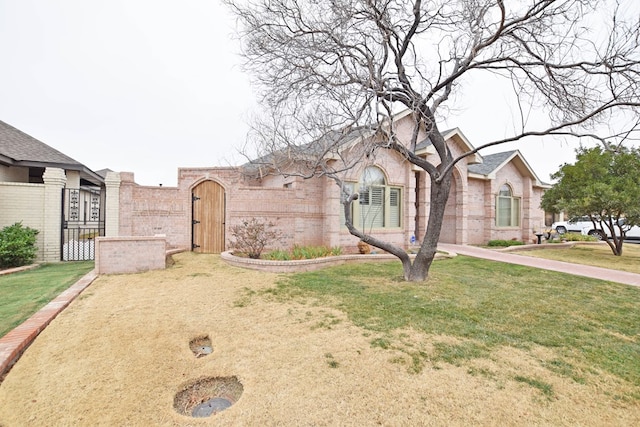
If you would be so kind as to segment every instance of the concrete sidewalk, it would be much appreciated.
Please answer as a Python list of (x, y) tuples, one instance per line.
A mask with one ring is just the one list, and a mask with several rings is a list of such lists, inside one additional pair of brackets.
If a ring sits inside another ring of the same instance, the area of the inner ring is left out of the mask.
[(465, 245), (443, 244), (438, 244), (438, 249), (462, 255), (496, 261), (509, 263), (543, 269), (571, 274), (586, 277), (621, 283), (634, 286), (640, 286), (640, 274), (584, 265), (527, 256), (525, 251), (517, 253), (488, 249)]

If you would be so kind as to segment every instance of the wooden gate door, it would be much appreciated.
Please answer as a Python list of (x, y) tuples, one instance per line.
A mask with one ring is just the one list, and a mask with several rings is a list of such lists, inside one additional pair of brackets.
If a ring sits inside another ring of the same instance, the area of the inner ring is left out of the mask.
[(224, 251), (225, 233), (225, 193), (223, 187), (217, 183), (212, 181), (204, 181), (196, 186), (192, 192), (192, 250), (196, 252), (205, 253), (219, 253)]

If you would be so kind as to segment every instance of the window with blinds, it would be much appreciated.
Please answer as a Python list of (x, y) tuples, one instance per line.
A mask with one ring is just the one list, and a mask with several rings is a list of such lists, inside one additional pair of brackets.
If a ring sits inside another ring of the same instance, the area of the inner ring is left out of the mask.
[[(353, 203), (351, 207), (351, 213), (355, 227), (367, 231), (374, 229), (389, 228), (396, 228), (401, 227), (401, 215), (402, 195), (401, 188), (386, 185), (386, 181), (383, 173), (378, 167), (368, 167), (363, 174), (359, 183), (349, 183), (345, 184), (345, 189), (349, 195), (355, 192), (359, 193), (358, 201)], [(343, 206), (340, 206), (340, 218), (342, 226), (344, 226), (345, 218)]]

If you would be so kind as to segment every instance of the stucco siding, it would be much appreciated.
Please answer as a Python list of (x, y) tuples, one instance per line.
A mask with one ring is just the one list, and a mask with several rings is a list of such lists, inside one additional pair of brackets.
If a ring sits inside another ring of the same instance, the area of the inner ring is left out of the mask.
[(0, 182), (14, 182), (29, 183), (29, 169), (22, 167), (15, 167), (0, 165)]

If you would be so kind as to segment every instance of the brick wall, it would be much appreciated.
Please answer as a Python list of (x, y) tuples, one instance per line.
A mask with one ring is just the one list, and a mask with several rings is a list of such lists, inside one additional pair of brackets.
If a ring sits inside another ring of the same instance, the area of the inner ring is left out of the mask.
[(45, 189), (43, 198), (44, 220), (43, 228), (40, 232), (43, 236), (43, 260), (47, 262), (57, 262), (61, 260), (60, 241), (60, 232), (62, 225), (61, 211), (62, 199), (62, 190), (65, 186), (66, 182), (66, 175), (63, 169), (47, 167), (45, 170), (43, 177)]
[(468, 215), (467, 219), (468, 235), (469, 244), (484, 244), (490, 239), (490, 235), (485, 233), (485, 228), (489, 234), (490, 228), (486, 229), (487, 224), (491, 224), (491, 218), (487, 218), (487, 210), (491, 210), (492, 204), (489, 199), (491, 198), (491, 188), (490, 181), (475, 179), (469, 179), (468, 188)]
[(44, 218), (44, 208), (43, 204), (45, 187), (44, 184), (33, 184), (9, 182), (0, 182), (0, 228), (14, 224), (21, 221), (23, 225), (40, 231), (37, 240), (38, 251), (36, 260), (43, 260)]
[(179, 188), (173, 187), (163, 187), (141, 186), (135, 183), (133, 173), (127, 172), (120, 172), (119, 204), (120, 208), (118, 226), (120, 236), (154, 236), (160, 234), (165, 235), (169, 247), (189, 247), (190, 238), (188, 224), (190, 212), (190, 201), (188, 193)]
[(96, 248), (95, 269), (98, 274), (111, 274), (134, 273), (152, 270), (164, 269), (166, 265), (166, 253), (167, 245), (165, 237), (139, 237), (96, 237), (95, 242)]
[[(233, 237), (230, 229), (245, 219), (257, 218), (274, 223), (284, 236), (283, 241), (273, 246), (287, 248), (295, 244), (341, 246), (347, 252), (355, 250), (357, 241), (340, 222), (340, 190), (331, 179), (324, 177), (304, 180), (294, 176), (266, 176), (260, 181), (243, 176), (240, 168), (229, 167), (179, 168), (177, 187), (145, 187), (136, 184), (132, 173), (120, 172), (118, 229), (121, 236), (142, 236), (165, 235), (170, 247), (191, 248), (191, 191), (200, 183), (207, 180), (214, 181), (225, 189), (225, 249), (231, 249)], [(467, 179), (467, 162), (470, 158), (456, 165), (453, 185), (443, 227), (447, 240), (459, 244), (481, 244), (493, 239), (511, 239), (526, 240), (537, 225), (543, 223), (543, 212), (539, 208), (539, 201), (543, 190), (536, 187), (518, 158), (501, 169), (495, 179)], [(412, 234), (421, 242), (428, 221), (430, 180), (425, 172), (418, 172), (420, 195), (416, 194), (416, 171), (405, 159), (391, 151), (381, 150), (370, 162), (347, 172), (342, 178), (346, 181), (358, 182), (365, 166), (376, 166), (384, 171), (388, 185), (402, 187), (402, 227), (375, 231), (376, 236), (403, 247), (408, 246)], [(501, 185), (506, 182), (512, 185), (515, 197), (523, 197), (521, 227), (498, 229), (495, 225), (495, 197)], [(461, 137), (454, 133), (451, 148), (454, 156), (466, 151), (468, 143)], [(399, 123), (398, 133), (406, 136), (413, 129), (406, 123)], [(420, 202), (416, 211), (416, 196)]]
[[(544, 212), (540, 207), (540, 199), (544, 189), (537, 187), (533, 187), (534, 183), (530, 177), (522, 174), (519, 160), (515, 159), (500, 169), (491, 183), (491, 193), (489, 196), (492, 202), (491, 207), (486, 210), (487, 217), (492, 219), (489, 225), (492, 231), (490, 239), (502, 239), (506, 240), (515, 239), (526, 243), (530, 243), (534, 237), (533, 230), (538, 231), (544, 227)], [(507, 184), (512, 188), (513, 196), (517, 197), (521, 197), (521, 223), (520, 227), (497, 227), (495, 224), (495, 200), (500, 188), (503, 184)]]

